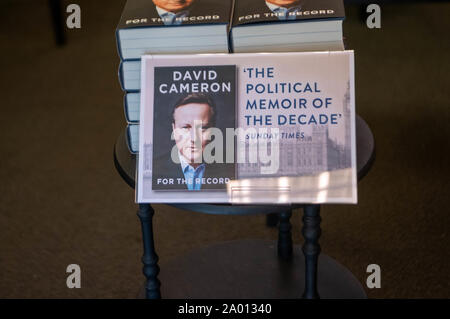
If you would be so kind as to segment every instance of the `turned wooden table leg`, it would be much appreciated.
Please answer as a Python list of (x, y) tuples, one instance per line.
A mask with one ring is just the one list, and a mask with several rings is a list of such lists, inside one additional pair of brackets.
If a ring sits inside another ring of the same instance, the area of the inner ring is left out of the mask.
[(305, 288), (303, 298), (310, 299), (315, 299), (320, 298), (317, 289), (317, 275), (318, 259), (320, 252), (320, 246), (318, 242), (321, 233), (320, 224), (321, 220), (320, 215), (320, 205), (307, 205), (304, 207), (303, 226), (302, 231), (305, 241), (302, 248), (305, 258)]
[(147, 299), (161, 299), (160, 286), (160, 282), (157, 277), (160, 270), (158, 264), (158, 257), (155, 251), (154, 245), (153, 232), (152, 220), (154, 213), (153, 208), (148, 204), (140, 204), (139, 207), (138, 217), (140, 218), (142, 230), (144, 253), (142, 259), (144, 265), (143, 272), (146, 278), (145, 290)]
[(290, 210), (285, 212), (279, 213), (278, 219), (279, 221), (279, 225), (278, 248), (278, 256), (283, 259), (287, 260), (291, 258), (293, 249), (292, 240), (291, 227), (290, 219), (292, 215), (292, 211)]

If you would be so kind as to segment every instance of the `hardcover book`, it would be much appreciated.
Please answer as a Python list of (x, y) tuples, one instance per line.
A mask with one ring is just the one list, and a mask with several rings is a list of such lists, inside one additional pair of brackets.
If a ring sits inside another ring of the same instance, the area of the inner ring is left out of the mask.
[(125, 116), (127, 123), (131, 124), (135, 124), (139, 123), (140, 105), (140, 93), (126, 93), (124, 97), (124, 106)]
[(119, 78), (119, 82), (123, 91), (127, 92), (136, 92), (140, 90), (140, 85), (141, 81), (140, 78), (141, 60), (128, 60), (126, 61), (121, 61), (119, 65), (119, 73), (118, 71)]
[(231, 46), (233, 52), (273, 52), (306, 51), (343, 50), (342, 22), (345, 16), (343, 0), (235, 0), (235, 6), (231, 34)]
[(228, 31), (232, 10), (232, 0), (128, 0), (123, 11), (116, 33), (119, 54), (122, 60), (139, 59), (143, 54), (192, 53), (208, 52), (213, 53), (228, 52)]
[(354, 72), (353, 51), (332, 52), (272, 53), (146, 56), (142, 57), (142, 82), (139, 136), (139, 154), (136, 195), (138, 202), (255, 203), (319, 203), (324, 202), (353, 203), (357, 202), (354, 91)]
[(133, 154), (137, 154), (139, 150), (139, 124), (128, 124), (127, 127), (126, 134), (127, 132), (126, 139), (127, 144), (129, 151)]

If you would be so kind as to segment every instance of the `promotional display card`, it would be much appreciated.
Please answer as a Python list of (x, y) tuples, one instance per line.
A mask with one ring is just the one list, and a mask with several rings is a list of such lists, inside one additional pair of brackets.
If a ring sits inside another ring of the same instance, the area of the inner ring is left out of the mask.
[(333, 203), (357, 203), (354, 88), (354, 62), (353, 51), (331, 52), (271, 53), (247, 54), (149, 55), (142, 57), (139, 145), (136, 198), (138, 203), (246, 203), (250, 204)]

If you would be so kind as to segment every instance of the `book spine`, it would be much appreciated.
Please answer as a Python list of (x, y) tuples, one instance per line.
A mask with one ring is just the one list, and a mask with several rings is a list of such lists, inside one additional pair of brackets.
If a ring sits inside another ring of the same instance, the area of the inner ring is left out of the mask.
[(232, 0), (230, 16), (229, 22), (227, 28), (227, 33), (228, 49), (229, 53), (233, 53), (232, 39), (231, 34), (233, 21), (234, 17), (236, 0)]
[(123, 73), (123, 61), (121, 60), (119, 65), (118, 72), (118, 77), (121, 88), (124, 91), (126, 91), (124, 86)]
[(117, 29), (115, 33), (116, 39), (116, 45), (118, 54), (121, 61), (124, 60), (121, 48), (121, 42), (120, 38), (119, 29)]
[(139, 125), (137, 124), (129, 124), (127, 127), (127, 132), (126, 136), (127, 146), (131, 154), (137, 154), (139, 150)]
[(119, 69), (119, 80), (122, 90), (126, 92), (140, 92), (140, 59), (136, 60), (124, 60), (120, 62)]
[(126, 93), (124, 96), (124, 111), (126, 120), (128, 124), (138, 124), (139, 122), (140, 108), (140, 93)]
[(124, 115), (126, 120), (129, 125), (130, 123), (129, 114), (128, 99), (128, 95), (129, 94), (125, 93), (123, 98), (124, 108)]

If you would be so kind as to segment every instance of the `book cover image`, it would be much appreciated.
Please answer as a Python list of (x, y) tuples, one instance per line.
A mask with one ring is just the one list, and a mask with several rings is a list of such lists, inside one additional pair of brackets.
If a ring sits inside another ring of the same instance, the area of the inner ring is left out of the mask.
[(231, 0), (128, 0), (119, 24), (119, 28), (150, 26), (179, 25), (190, 25), (210, 23), (229, 23)]
[(172, 190), (195, 191), (226, 189), (226, 184), (235, 177), (234, 154), (228, 154), (228, 162), (226, 148), (222, 141), (227, 128), (235, 129), (236, 93), (236, 65), (218, 65), (214, 66), (154, 67), (153, 120), (153, 152), (145, 152), (143, 156), (152, 156), (152, 189), (156, 191)]
[(233, 25), (238, 25), (250, 23), (265, 22), (270, 22), (291, 21), (307, 19), (342, 18), (345, 14), (342, 0), (236, 0), (233, 21)]

